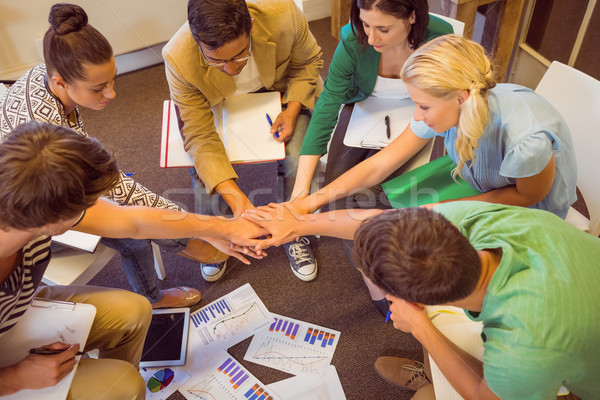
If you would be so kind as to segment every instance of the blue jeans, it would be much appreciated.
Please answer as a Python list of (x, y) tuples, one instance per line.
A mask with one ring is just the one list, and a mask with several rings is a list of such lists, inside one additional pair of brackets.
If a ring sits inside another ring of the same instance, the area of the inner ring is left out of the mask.
[[(291, 139), (285, 144), (286, 150), (286, 158), (277, 162), (278, 186), (282, 186), (281, 190), (278, 190), (277, 200), (279, 202), (288, 200), (291, 196), (294, 187), (300, 151), (308, 125), (310, 121), (311, 112), (307, 109), (303, 109), (300, 113)], [(192, 183), (195, 199), (195, 211), (197, 214), (231, 216), (232, 212), (224, 200), (218, 194), (214, 195), (209, 195), (204, 185), (199, 179), (194, 168), (190, 168), (190, 172), (193, 177)]]
[(135, 292), (147, 298), (151, 303), (155, 303), (161, 300), (162, 294), (158, 287), (158, 278), (155, 270), (153, 253), (151, 242), (157, 243), (160, 247), (176, 253), (186, 248), (188, 243), (189, 239), (132, 239), (126, 238), (122, 239), (102, 238), (101, 242), (105, 245), (119, 252), (121, 257), (124, 271), (130, 284)]

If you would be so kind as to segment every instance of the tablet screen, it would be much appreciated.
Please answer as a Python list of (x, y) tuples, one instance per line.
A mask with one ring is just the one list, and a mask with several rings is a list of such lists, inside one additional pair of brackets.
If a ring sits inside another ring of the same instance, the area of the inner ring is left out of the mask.
[(170, 309), (161, 309), (153, 310), (152, 320), (145, 341), (140, 364), (140, 367), (173, 366), (184, 365), (186, 355), (188, 331), (189, 327), (189, 308), (172, 308)]

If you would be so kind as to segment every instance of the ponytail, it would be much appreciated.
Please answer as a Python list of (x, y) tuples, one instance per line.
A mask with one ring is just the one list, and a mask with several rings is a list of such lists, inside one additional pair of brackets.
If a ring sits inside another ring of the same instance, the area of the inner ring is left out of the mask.
[(489, 114), (487, 98), (490, 89), (495, 86), (493, 67), (483, 48), (479, 44), (455, 35), (446, 35), (437, 38), (425, 44), (409, 57), (404, 66), (401, 73), (402, 80), (413, 85), (435, 97), (445, 99), (451, 99), (464, 89), (468, 92), (468, 97), (462, 104), (457, 129), (456, 152), (459, 159), (456, 167), (453, 171), (453, 176), (462, 176), (460, 172), (466, 163), (475, 161), (475, 150), (488, 122)]

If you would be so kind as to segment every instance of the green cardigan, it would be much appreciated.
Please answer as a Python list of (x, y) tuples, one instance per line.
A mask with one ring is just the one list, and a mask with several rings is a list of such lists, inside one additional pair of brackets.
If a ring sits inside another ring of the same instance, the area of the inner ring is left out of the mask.
[[(352, 30), (350, 23), (341, 28), (341, 39), (334, 54), (324, 86), (324, 89), (317, 102), (301, 149), (301, 155), (321, 155), (326, 154), (329, 140), (337, 122), (340, 105), (357, 102), (366, 99), (373, 91), (376, 81), (379, 67), (380, 55), (372, 46), (366, 46), (363, 50)], [(426, 42), (436, 37), (453, 32), (452, 26), (444, 20), (430, 15), (430, 19), (424, 40)]]

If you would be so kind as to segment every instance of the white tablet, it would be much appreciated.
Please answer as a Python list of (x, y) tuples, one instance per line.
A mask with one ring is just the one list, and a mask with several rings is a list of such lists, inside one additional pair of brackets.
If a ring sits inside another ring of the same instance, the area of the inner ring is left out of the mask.
[(140, 364), (140, 367), (150, 367), (179, 366), (185, 364), (189, 323), (190, 308), (167, 308), (153, 310), (152, 320), (145, 341)]

